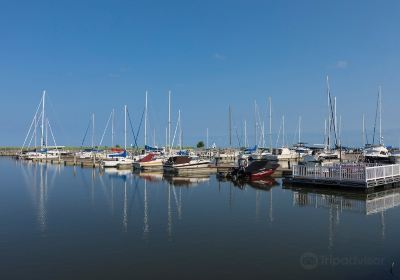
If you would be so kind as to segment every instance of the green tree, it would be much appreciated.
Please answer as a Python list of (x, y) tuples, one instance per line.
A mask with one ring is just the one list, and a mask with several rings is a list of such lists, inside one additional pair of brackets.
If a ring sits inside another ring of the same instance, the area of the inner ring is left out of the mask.
[(205, 146), (203, 141), (199, 141), (197, 144), (197, 148), (204, 148), (204, 146)]

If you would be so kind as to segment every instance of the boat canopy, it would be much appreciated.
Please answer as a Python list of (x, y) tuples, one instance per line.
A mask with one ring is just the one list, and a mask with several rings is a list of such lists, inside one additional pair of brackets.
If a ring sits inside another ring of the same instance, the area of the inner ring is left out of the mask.
[(122, 152), (120, 153), (115, 153), (107, 155), (108, 158), (125, 157), (127, 156), (127, 154), (126, 150), (122, 150)]
[(181, 150), (177, 152), (177, 155), (184, 156), (189, 156), (189, 151), (185, 150)]
[(246, 148), (244, 151), (245, 154), (251, 154), (257, 151), (257, 147), (258, 148), (256, 144), (253, 148)]
[(154, 152), (163, 152), (163, 149), (162, 148), (147, 146), (149, 145), (145, 145), (145, 151)]

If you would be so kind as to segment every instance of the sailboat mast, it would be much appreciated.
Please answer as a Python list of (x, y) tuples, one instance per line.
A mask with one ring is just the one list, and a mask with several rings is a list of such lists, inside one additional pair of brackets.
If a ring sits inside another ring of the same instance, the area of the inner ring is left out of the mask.
[(124, 148), (126, 151), (127, 147), (127, 105), (124, 105)]
[(181, 151), (182, 149), (182, 133), (181, 118), (181, 112), (182, 111), (178, 110), (178, 115), (179, 131), (179, 145)]
[(113, 107), (112, 114), (112, 124), (111, 131), (112, 129), (111, 134), (111, 143), (112, 145), (110, 146), (114, 147), (114, 127), (115, 115), (115, 111)]
[(44, 123), (45, 113), (45, 96), (46, 92), (44, 91), (43, 91), (42, 102), (42, 108), (41, 125), (41, 147), (45, 146), (44, 145), (44, 125), (45, 121)]
[(363, 114), (362, 117), (362, 140), (363, 146), (364, 148), (366, 144), (365, 141), (365, 114)]
[(208, 150), (209, 146), (209, 128), (207, 128), (206, 131), (206, 147)]
[(265, 123), (263, 119), (262, 126), (262, 145), (264, 149), (265, 146)]
[(247, 144), (247, 122), (245, 119), (244, 124), (244, 145), (247, 149), (248, 142)]
[(337, 108), (336, 95), (334, 98), (334, 128), (336, 144), (337, 144), (337, 139), (336, 135), (338, 134), (338, 130), (337, 115)]
[(168, 142), (169, 154), (171, 151), (171, 91), (169, 91), (168, 98)]
[(147, 109), (148, 111), (147, 106), (147, 94), (148, 94), (146, 90), (145, 95), (145, 116), (144, 131), (144, 144), (146, 147), (147, 143)]
[(379, 86), (379, 120), (380, 122), (379, 127), (380, 125), (379, 132), (379, 141), (380, 145), (383, 145), (382, 134), (382, 107), (381, 90), (381, 86)]
[(299, 116), (299, 130), (298, 134), (299, 132), (298, 137), (298, 142), (300, 145), (301, 141), (301, 126), (302, 118), (303, 117)]
[(283, 114), (282, 119), (282, 147), (285, 147), (285, 117)]
[(92, 148), (94, 148), (94, 142), (95, 126), (95, 115), (96, 114), (92, 113)]
[(231, 124), (232, 119), (230, 118), (232, 118), (231, 113), (231, 107), (229, 104), (229, 121), (228, 119), (229, 124), (228, 122), (229, 128), (229, 147), (233, 146), (232, 145), (232, 126), (231, 128), (232, 122)]
[(340, 148), (341, 148), (342, 138), (341, 140), (342, 130), (342, 115), (339, 115), (339, 121), (338, 136), (338, 143)]
[(258, 143), (258, 132), (257, 134), (258, 130), (257, 114), (257, 104), (255, 100), (254, 102), (254, 109), (255, 125), (255, 144), (257, 147)]
[(272, 100), (270, 96), (269, 99), (269, 133), (270, 147), (270, 151), (272, 154)]
[(329, 149), (328, 148), (328, 144), (327, 131), (327, 121), (325, 118), (324, 123), (324, 138), (325, 150)]
[(328, 108), (328, 119), (327, 142), (327, 149), (330, 149), (331, 131), (331, 109), (330, 94), (329, 79), (328, 75), (326, 78), (327, 86), (327, 90)]

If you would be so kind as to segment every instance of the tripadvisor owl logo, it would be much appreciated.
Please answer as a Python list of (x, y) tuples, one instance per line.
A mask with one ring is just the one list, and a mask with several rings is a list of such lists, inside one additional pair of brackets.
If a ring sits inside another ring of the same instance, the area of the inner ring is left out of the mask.
[(318, 267), (318, 257), (316, 254), (309, 252), (308, 252), (301, 255), (300, 260), (300, 264), (303, 269), (308, 270), (312, 270)]

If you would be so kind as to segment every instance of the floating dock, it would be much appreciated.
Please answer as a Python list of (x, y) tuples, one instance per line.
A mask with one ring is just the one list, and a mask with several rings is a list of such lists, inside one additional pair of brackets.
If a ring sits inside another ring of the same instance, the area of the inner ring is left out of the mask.
[(292, 177), (284, 182), (294, 185), (312, 185), (336, 187), (367, 189), (377, 187), (390, 185), (395, 186), (400, 185), (400, 164), (384, 165), (373, 165), (362, 163), (357, 163), (351, 164), (348, 163), (344, 164), (335, 164), (331, 166), (312, 166), (294, 165), (292, 168)]

